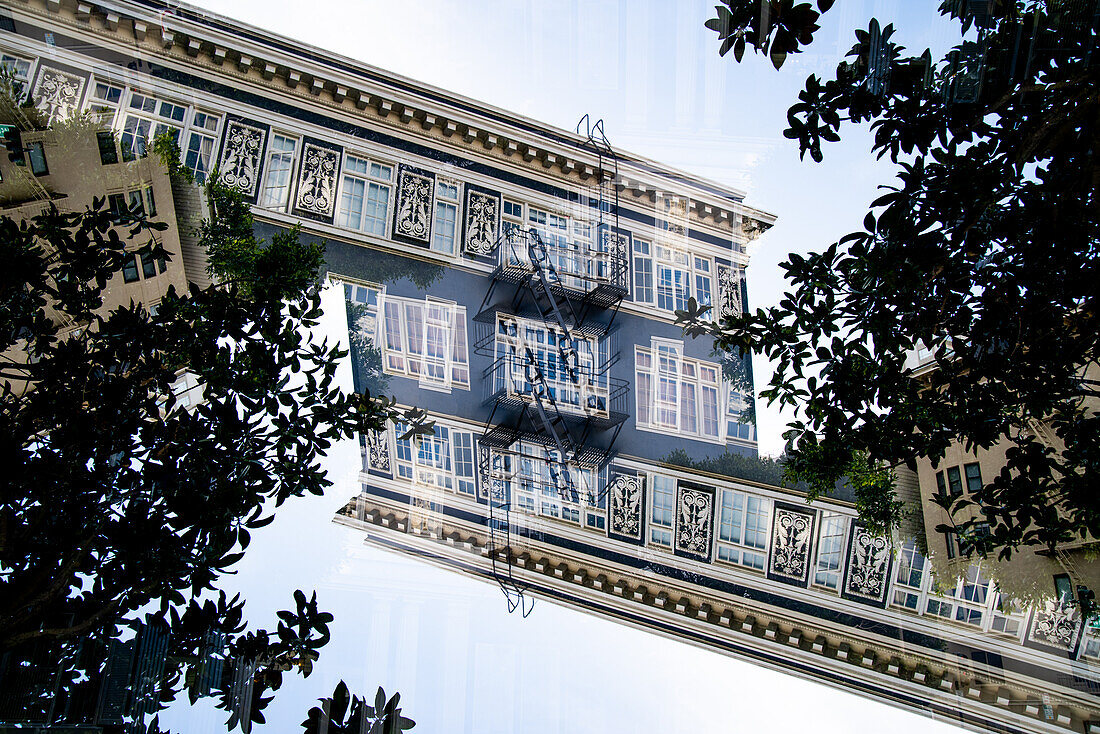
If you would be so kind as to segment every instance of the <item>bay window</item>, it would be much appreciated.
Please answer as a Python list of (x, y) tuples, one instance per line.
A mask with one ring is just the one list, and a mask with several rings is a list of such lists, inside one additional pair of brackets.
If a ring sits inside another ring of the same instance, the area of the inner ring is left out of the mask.
[(432, 300), (413, 300), (386, 295), (383, 305), (383, 367), (385, 372), (418, 379), (422, 387), (446, 389), (456, 386), (468, 389), (470, 384), (466, 329), (466, 307)]
[(681, 434), (716, 440), (720, 438), (720, 370), (717, 364), (682, 357), (680, 344), (654, 341), (652, 348), (635, 347), (636, 419), (638, 426), (677, 432)]

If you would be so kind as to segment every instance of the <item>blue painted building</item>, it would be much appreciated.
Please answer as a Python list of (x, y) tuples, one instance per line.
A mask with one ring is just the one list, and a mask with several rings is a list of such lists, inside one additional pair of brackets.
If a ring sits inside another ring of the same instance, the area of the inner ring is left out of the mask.
[[(674, 317), (693, 300), (721, 314), (747, 309), (746, 248), (775, 218), (746, 204), (742, 193), (611, 147), (600, 126), (585, 121), (574, 131), (560, 130), (226, 19), (158, 0), (17, 0), (0, 15), (0, 56), (50, 109), (89, 109), (117, 131), (123, 155), (141, 156), (160, 130), (177, 136), (187, 166), (201, 179), (215, 168), (253, 203), (257, 226), (266, 236), (299, 224), (303, 239), (325, 239), (329, 299), (345, 316), (355, 387), (425, 410), (436, 423), (432, 436), (406, 437), (402, 425), (362, 437), (361, 490), (336, 518), (371, 542), (499, 585), (509, 605), (526, 614), (538, 596), (983, 731), (1097, 731), (1100, 636), (1064, 607), (1006, 597), (980, 568), (957, 579), (939, 578), (913, 538), (877, 538), (859, 523), (853, 504), (841, 494), (809, 504), (798, 489), (740, 479), (721, 468), (756, 454), (750, 364), (743, 356), (715, 353), (709, 341), (685, 338)], [(903, 478), (903, 489), (919, 497), (915, 478)]]

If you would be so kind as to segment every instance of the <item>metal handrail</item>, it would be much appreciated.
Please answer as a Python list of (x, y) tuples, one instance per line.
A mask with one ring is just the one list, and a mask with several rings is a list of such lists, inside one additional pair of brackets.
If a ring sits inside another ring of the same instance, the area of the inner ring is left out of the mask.
[[(625, 285), (628, 268), (627, 258), (621, 254), (583, 241), (573, 241), (566, 247), (549, 242), (534, 229), (524, 230), (513, 226), (503, 233), (494, 247), (501, 269), (518, 269), (533, 273), (536, 265), (531, 253), (541, 246), (552, 269), (552, 274), (547, 275), (551, 287), (587, 292), (605, 284), (619, 286)], [(562, 268), (563, 263), (583, 263), (583, 268), (576, 266)], [(597, 272), (591, 272), (593, 263)], [(602, 237), (604, 233), (597, 233), (598, 237)]]
[[(624, 412), (625, 398), (629, 390), (629, 381), (612, 377), (607, 373), (615, 360), (611, 359), (598, 366), (578, 368), (579, 380), (571, 383), (576, 387), (578, 397), (584, 399), (585, 404), (562, 399), (560, 394), (549, 395), (556, 409), (573, 415), (607, 417), (610, 412)], [(503, 393), (527, 401), (534, 399), (527, 390), (517, 389), (515, 375), (524, 375), (530, 365), (525, 357), (518, 354), (499, 354), (483, 372), (486, 400), (496, 397)], [(534, 385), (533, 380), (523, 379), (528, 384)]]

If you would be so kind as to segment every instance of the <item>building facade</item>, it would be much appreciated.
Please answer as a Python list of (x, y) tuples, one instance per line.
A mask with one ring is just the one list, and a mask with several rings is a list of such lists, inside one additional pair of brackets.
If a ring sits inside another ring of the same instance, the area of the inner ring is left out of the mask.
[(585, 121), (573, 132), (559, 130), (227, 19), (152, 0), (17, 0), (0, 19), (2, 61), (23, 72), (41, 104), (93, 109), (118, 133), (122, 154), (139, 158), (159, 130), (177, 136), (186, 166), (200, 179), (214, 169), (253, 204), (258, 228), (268, 235), (301, 223), (303, 239), (326, 239), (327, 276), (344, 306), (356, 389), (392, 395), (401, 406), (422, 408), (436, 422), (431, 436), (407, 436), (403, 425), (362, 437), (361, 491), (335, 519), (362, 532), (365, 540), (499, 585), (510, 607), (527, 614), (535, 598), (543, 598), (980, 730), (995, 731), (1096, 731), (1100, 721), (1098, 647), (1073, 608), (1043, 601), (1021, 606), (998, 590), (981, 568), (937, 578), (918, 538), (877, 538), (859, 523), (852, 503), (841, 493), (809, 505), (799, 490), (751, 482), (682, 465), (756, 455), (755, 428), (743, 417), (753, 394), (749, 360), (684, 336), (674, 313), (700, 303), (722, 314), (747, 309), (746, 245), (774, 222), (774, 216), (747, 205), (742, 193), (613, 148), (600, 125)]

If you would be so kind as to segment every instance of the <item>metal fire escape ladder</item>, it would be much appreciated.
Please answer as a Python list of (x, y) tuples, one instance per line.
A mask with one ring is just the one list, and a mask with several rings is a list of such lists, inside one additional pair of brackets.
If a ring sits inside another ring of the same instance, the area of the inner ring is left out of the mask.
[[(509, 613), (519, 609), (523, 617), (527, 617), (533, 609), (534, 600), (526, 595), (527, 584), (521, 582), (513, 575), (511, 528), (511, 498), (505, 490), (497, 491), (494, 475), (496, 469), (493, 465), (493, 447), (498, 444), (505, 449), (518, 439), (519, 429), (492, 425), (496, 411), (495, 407), (486, 424), (479, 450), (479, 477), (486, 483), (485, 492), (489, 509), (487, 553), (490, 559), (492, 574), (505, 597)], [(504, 456), (496, 454), (502, 461)]]
[(577, 324), (576, 315), (567, 297), (558, 298), (552, 289), (552, 284), (561, 287), (561, 280), (550, 258), (544, 242), (536, 230), (530, 229), (529, 255), (533, 267), (534, 277), (531, 288), (535, 305), (544, 321), (548, 322), (552, 320), (558, 326), (559, 332), (565, 339), (559, 340), (558, 349), (572, 381), (576, 383), (578, 379), (578, 359), (571, 334), (563, 312), (566, 311), (572, 323)]
[[(576, 455), (576, 444), (555, 399), (551, 393), (542, 367), (531, 348), (525, 345), (527, 368), (526, 378), (532, 385), (533, 406), (545, 433), (552, 439), (560, 457), (560, 461), (549, 461), (549, 469), (563, 500), (577, 502), (577, 494), (567, 464)], [(546, 407), (547, 401), (553, 412), (552, 417)]]

